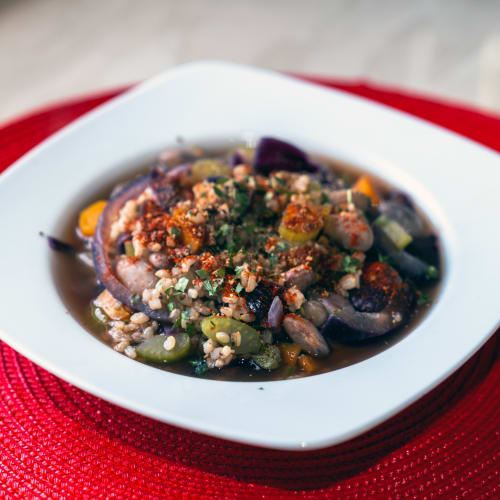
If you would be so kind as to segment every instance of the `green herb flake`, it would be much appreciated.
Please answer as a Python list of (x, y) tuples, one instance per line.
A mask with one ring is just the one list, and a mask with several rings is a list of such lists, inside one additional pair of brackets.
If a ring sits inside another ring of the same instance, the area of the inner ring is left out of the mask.
[(132, 305), (132, 306), (136, 306), (141, 300), (141, 298), (138, 294), (134, 294), (130, 296), (130, 301)]
[(193, 323), (190, 322), (186, 324), (186, 332), (190, 337), (193, 335), (197, 333), (196, 329)]
[(167, 308), (169, 312), (172, 312), (175, 307), (175, 306), (174, 302), (171, 301), (167, 303)]
[(230, 233), (231, 229), (231, 227), (229, 224), (225, 223), (219, 229), (217, 233), (217, 236), (226, 236)]
[(424, 305), (430, 302), (430, 297), (427, 293), (423, 292), (420, 292), (417, 299), (417, 305)]
[(330, 199), (328, 195), (323, 191), (321, 193), (321, 200), (323, 204), (329, 203), (330, 201)]
[(184, 292), (189, 282), (188, 278), (184, 277), (181, 277), (177, 282), (174, 287), (175, 289), (176, 290), (180, 292)]
[(244, 265), (240, 265), (235, 267), (235, 277), (240, 279), (241, 273), (245, 267)]
[(218, 179), (214, 182), (219, 185), (222, 184), (223, 184), (229, 180), (227, 177), (222, 177)]
[(207, 372), (208, 371), (208, 367), (205, 360), (203, 359), (198, 359), (194, 360), (189, 360), (188, 362), (194, 369), (194, 374), (197, 375), (201, 375)]
[(173, 328), (177, 328), (181, 327), (181, 318), (179, 317), (175, 322), (173, 325)]
[(171, 228), (171, 232), (174, 237), (176, 237), (180, 235), (181, 234), (181, 230), (175, 226), (172, 226)]
[(187, 321), (191, 320), (190, 319), (190, 312), (187, 310), (183, 310), (181, 313), (181, 319)]
[(207, 280), (203, 282), (203, 287), (208, 291), (209, 295), (210, 296), (214, 296), (216, 293), (220, 285), (221, 284), (216, 281), (218, 280)]
[(390, 257), (382, 254), (380, 253), (378, 253), (378, 261), (381, 262), (386, 263), (390, 263)]
[(217, 195), (218, 197), (223, 198), (227, 198), (227, 194), (218, 187), (215, 184), (213, 187), (214, 191)]
[(207, 271), (203, 269), (198, 269), (200, 270), (196, 270), (195, 272), (198, 277), (203, 280), (207, 279), (210, 275), (211, 274)]
[(241, 283), (238, 283), (235, 288), (235, 292), (239, 295), (242, 290), (243, 290), (243, 287)]
[(359, 262), (358, 260), (354, 258), (349, 255), (346, 255), (343, 259), (341, 263), (341, 271), (347, 273), (353, 273), (357, 271)]
[(244, 193), (240, 192), (237, 191), (235, 194), (235, 198), (238, 203), (238, 209), (240, 213), (245, 212), (249, 205), (250, 205), (250, 201), (248, 196)]
[(225, 270), (224, 268), (220, 268), (216, 270), (214, 274), (219, 278), (224, 278), (225, 276)]
[(280, 177), (276, 176), (274, 176), (274, 178), (277, 182), (283, 186), (286, 186), (286, 181)]
[(278, 244), (277, 242), (276, 249), (280, 252), (284, 252), (288, 250), (289, 249), (289, 245), (287, 243), (283, 242), (279, 242)]
[(277, 255), (273, 253), (271, 253), (269, 259), (269, 265), (272, 267), (276, 266), (279, 260)]

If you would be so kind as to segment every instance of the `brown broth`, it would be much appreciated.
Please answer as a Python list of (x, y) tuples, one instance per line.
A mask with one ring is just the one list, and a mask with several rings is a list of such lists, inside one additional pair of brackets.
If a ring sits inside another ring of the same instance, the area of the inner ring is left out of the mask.
[[(94, 271), (78, 259), (61, 253), (55, 253), (52, 260), (52, 269), (57, 290), (68, 311), (84, 329), (109, 347), (113, 345), (106, 331), (106, 327), (93, 318), (91, 303), (102, 289), (99, 285)], [(419, 288), (430, 296), (430, 301), (422, 306), (417, 306), (409, 321), (404, 327), (386, 335), (354, 345), (350, 345), (330, 343), (332, 351), (328, 357), (317, 360), (320, 368), (313, 375), (340, 369), (360, 362), (380, 353), (402, 340), (422, 321), (435, 301), (440, 289), (444, 269), (443, 254), (440, 250), (440, 267), (441, 281), (431, 286)], [(257, 371), (246, 366), (229, 366), (221, 370), (210, 370), (199, 378), (230, 381), (269, 381), (302, 376), (301, 372), (288, 376), (283, 367), (271, 372), (264, 370)], [(132, 177), (131, 175), (121, 176), (117, 175), (115, 179), (94, 192), (77, 207), (68, 214), (57, 237), (73, 245), (79, 250), (85, 249), (75, 230), (79, 211), (84, 207), (98, 199), (107, 199), (113, 186)], [(332, 166), (334, 172), (349, 180), (355, 180), (363, 171), (352, 166), (324, 157), (316, 157)], [(193, 375), (192, 367), (184, 361), (165, 365), (145, 363), (163, 370), (184, 375)], [(380, 194), (385, 194), (393, 188), (386, 181), (369, 174)], [(429, 231), (435, 232), (428, 218), (420, 211)], [(148, 168), (137, 168), (137, 173), (146, 172)], [(218, 154), (221, 149), (212, 149), (213, 154)]]

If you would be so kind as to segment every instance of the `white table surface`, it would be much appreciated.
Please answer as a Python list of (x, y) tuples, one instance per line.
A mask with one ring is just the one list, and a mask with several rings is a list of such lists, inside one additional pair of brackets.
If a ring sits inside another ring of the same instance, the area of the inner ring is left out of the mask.
[(201, 59), (225, 59), (274, 69), (350, 78), (361, 78), (442, 96), (479, 106), (492, 111), (500, 111), (500, 1), (451, 0), (447, 1), (361, 0), (165, 0), (0, 0), (0, 121), (4, 121), (31, 108), (78, 93), (111, 87), (140, 80), (179, 63)]

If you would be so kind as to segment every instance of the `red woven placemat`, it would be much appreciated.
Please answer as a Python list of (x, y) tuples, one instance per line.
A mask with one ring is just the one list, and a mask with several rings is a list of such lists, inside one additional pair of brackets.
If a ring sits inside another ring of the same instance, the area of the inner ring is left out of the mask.
[[(0, 497), (13, 498), (308, 498), (500, 498), (500, 366), (499, 355), (500, 337), (498, 332), (470, 361), (428, 395), (394, 418), (360, 437), (335, 447), (304, 453), (283, 452), (250, 447), (208, 437), (156, 422), (98, 399), (58, 379), (0, 342)], [(442, 125), (500, 151), (500, 120), (473, 110), (358, 83), (345, 83), (314, 79), (319, 83), (343, 89), (395, 107)], [(46, 137), (85, 112), (120, 92), (115, 91), (68, 102), (31, 114), (0, 128), (0, 171)]]

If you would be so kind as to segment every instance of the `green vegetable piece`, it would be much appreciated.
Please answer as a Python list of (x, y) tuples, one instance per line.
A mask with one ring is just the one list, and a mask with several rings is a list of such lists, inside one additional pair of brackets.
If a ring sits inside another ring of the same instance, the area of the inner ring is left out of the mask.
[(380, 227), (385, 234), (395, 246), (397, 249), (401, 250), (405, 248), (412, 240), (412, 238), (400, 224), (384, 215), (380, 215), (373, 223)]
[(201, 323), (201, 328), (204, 335), (209, 338), (217, 342), (216, 335), (217, 332), (226, 332), (231, 338), (231, 333), (240, 332), (241, 342), (239, 346), (236, 346), (232, 341), (232, 346), (236, 354), (242, 354), (255, 353), (259, 352), (261, 344), (259, 332), (243, 322), (230, 318), (216, 316), (212, 316), (203, 319)]
[(136, 347), (136, 354), (146, 361), (158, 363), (170, 363), (178, 361), (188, 356), (190, 352), (191, 342), (189, 335), (184, 332), (173, 334), (176, 341), (175, 345), (172, 349), (167, 351), (164, 347), (164, 344), (168, 337), (163, 334), (158, 335), (150, 339), (144, 341)]
[(135, 252), (132, 241), (126, 241), (124, 244), (125, 252), (128, 257), (133, 257), (135, 256)]
[(208, 278), (210, 275), (211, 274), (207, 271), (203, 269), (198, 269), (200, 270), (196, 270), (195, 272), (199, 278), (203, 280)]
[(229, 178), (232, 174), (232, 170), (230, 166), (219, 161), (210, 159), (203, 159), (195, 162), (192, 168), (192, 175), (195, 181), (196, 182), (200, 182), (209, 177), (218, 176), (228, 177)]
[(279, 350), (278, 346), (273, 345), (265, 344), (260, 349), (259, 353), (252, 355), (253, 361), (263, 369), (272, 370), (276, 369), (280, 367), (282, 362), (280, 350)]

